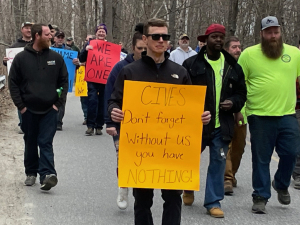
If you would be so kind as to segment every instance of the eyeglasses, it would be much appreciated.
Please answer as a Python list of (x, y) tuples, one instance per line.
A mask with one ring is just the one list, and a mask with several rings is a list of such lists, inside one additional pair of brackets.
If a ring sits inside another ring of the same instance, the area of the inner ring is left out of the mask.
[(148, 34), (146, 35), (147, 37), (151, 36), (153, 40), (157, 41), (160, 40), (161, 36), (163, 40), (166, 41), (170, 40), (170, 35), (168, 34)]

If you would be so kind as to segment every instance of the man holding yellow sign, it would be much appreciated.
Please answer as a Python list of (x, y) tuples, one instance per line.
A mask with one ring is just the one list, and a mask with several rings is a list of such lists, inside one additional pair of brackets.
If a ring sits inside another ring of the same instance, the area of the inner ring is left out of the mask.
[[(195, 183), (199, 182), (199, 176), (193, 176), (193, 172), (199, 169), (201, 138), (194, 137), (193, 131), (190, 136), (187, 130), (180, 131), (184, 123), (189, 124), (194, 122), (196, 128), (202, 133), (202, 124), (208, 124), (210, 120), (210, 112), (205, 112), (198, 118), (199, 112), (203, 112), (203, 103), (201, 108), (201, 100), (196, 114), (186, 110), (186, 104), (192, 104), (186, 96), (192, 96), (193, 86), (187, 87), (191, 82), (187, 72), (183, 67), (169, 60), (169, 55), (165, 50), (170, 37), (167, 24), (164, 20), (156, 19), (150, 19), (144, 26), (143, 40), (147, 46), (147, 52), (142, 52), (142, 59), (134, 62), (123, 68), (118, 77), (108, 107), (108, 112), (114, 122), (122, 122), (121, 129), (119, 160), (119, 186), (132, 186), (135, 200), (134, 211), (136, 225), (153, 225), (151, 210), (153, 202), (153, 188), (162, 188), (162, 197), (165, 201), (162, 221), (162, 225), (178, 225), (181, 221), (181, 207), (182, 203), (181, 196), (183, 187), (188, 187), (190, 183), (194, 185), (193, 189), (199, 188)], [(187, 159), (191, 160), (198, 168), (194, 170), (187, 169), (189, 165)], [(189, 152), (188, 147), (193, 145), (193, 150), (198, 148), (198, 152), (194, 151), (195, 159), (191, 158), (192, 152)], [(205, 95), (205, 87), (195, 87), (204, 98)], [(162, 162), (168, 163), (168, 168), (162, 168)], [(201, 98), (194, 93), (194, 97)], [(190, 117), (196, 120), (191, 122)], [(181, 171), (178, 165), (182, 166)]]

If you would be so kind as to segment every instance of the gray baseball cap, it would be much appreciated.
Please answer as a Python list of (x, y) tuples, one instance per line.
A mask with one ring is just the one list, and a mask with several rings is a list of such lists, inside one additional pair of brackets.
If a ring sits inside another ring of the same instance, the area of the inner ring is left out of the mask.
[(263, 18), (261, 22), (261, 30), (263, 30), (269, 27), (280, 27), (279, 22), (278, 24), (278, 19), (276, 17), (272, 16), (268, 16), (268, 17)]

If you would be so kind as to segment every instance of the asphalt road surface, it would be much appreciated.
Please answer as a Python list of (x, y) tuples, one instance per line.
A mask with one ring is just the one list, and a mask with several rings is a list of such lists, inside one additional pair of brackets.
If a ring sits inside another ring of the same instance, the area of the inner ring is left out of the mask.
[[(46, 224), (57, 225), (126, 225), (134, 224), (134, 218), (132, 189), (129, 193), (129, 207), (125, 210), (121, 210), (117, 207), (116, 200), (118, 190), (116, 172), (116, 155), (111, 136), (105, 133), (101, 136), (84, 136), (86, 126), (82, 126), (83, 116), (79, 98), (72, 93), (68, 95), (63, 130), (56, 133), (54, 142), (55, 162), (59, 181), (57, 186), (48, 192), (41, 192), (39, 184), (27, 188), (26, 204), (29, 216), (34, 218), (33, 225), (42, 225)], [(200, 191), (195, 193), (195, 201), (193, 206), (182, 206), (182, 216), (181, 225), (196, 225), (201, 224), (210, 225), (217, 224), (240, 225), (265, 224), (276, 225), (291, 224), (296, 225), (300, 224), (300, 191), (293, 188), (293, 180), (289, 189), (292, 200), (291, 205), (283, 206), (277, 200), (277, 194), (272, 188), (272, 196), (267, 205), (268, 215), (258, 215), (251, 213), (252, 201), (251, 195), (252, 191), (251, 182), (251, 164), (250, 143), (248, 136), (247, 143), (239, 171), (236, 176), (238, 183), (233, 196), (228, 196), (221, 202), (225, 215), (224, 219), (213, 218), (206, 214), (206, 210), (203, 206), (206, 175), (208, 164), (208, 150), (201, 155), (201, 174)], [(160, 190), (155, 190), (154, 203), (152, 209), (154, 224), (161, 224), (162, 210), (162, 202)], [(278, 164), (278, 158), (274, 154), (271, 164), (271, 177), (273, 177)]]

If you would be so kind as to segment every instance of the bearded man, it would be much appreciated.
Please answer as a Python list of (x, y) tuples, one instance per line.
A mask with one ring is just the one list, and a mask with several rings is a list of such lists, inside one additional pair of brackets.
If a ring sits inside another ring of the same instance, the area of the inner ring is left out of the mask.
[(279, 157), (279, 164), (272, 183), (272, 187), (277, 191), (278, 197), (278, 201), (282, 204), (286, 205), (290, 204), (291, 199), (288, 190), (291, 178), (300, 144), (299, 129), (295, 114), (296, 94), (295, 80), (300, 76), (300, 51), (296, 48), (283, 43), (282, 39), (280, 26), (276, 17), (269, 16), (261, 20), (261, 44), (247, 48), (241, 55), (238, 62), (242, 67), (244, 72), (247, 88), (247, 92), (246, 113), (248, 117), (249, 128), (251, 135), (252, 167), (253, 167), (252, 178), (252, 185), (254, 190), (252, 194), (253, 200), (252, 212), (261, 214), (266, 213), (265, 206), (271, 196), (270, 163), (274, 147)]
[[(12, 64), (9, 75), (9, 87), (11, 96), (14, 103), (22, 115), (22, 123), (21, 128), (24, 133), (25, 150), (24, 155), (24, 162), (26, 178), (25, 183), (26, 186), (31, 186), (35, 184), (37, 173), (39, 173), (41, 186), (41, 190), (49, 190), (57, 184), (57, 174), (54, 165), (53, 140), (56, 130), (58, 109), (65, 101), (68, 88), (68, 74), (66, 66), (62, 57), (57, 53), (49, 49), (50, 43), (52, 37), (48, 26), (43, 24), (34, 24), (31, 29), (31, 34), (33, 43), (27, 45), (22, 52), (16, 55)], [(61, 93), (56, 93), (58, 88)]]

